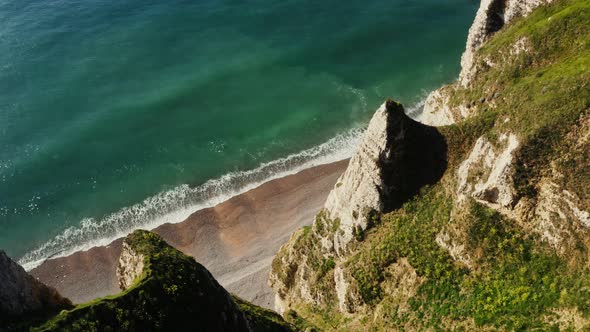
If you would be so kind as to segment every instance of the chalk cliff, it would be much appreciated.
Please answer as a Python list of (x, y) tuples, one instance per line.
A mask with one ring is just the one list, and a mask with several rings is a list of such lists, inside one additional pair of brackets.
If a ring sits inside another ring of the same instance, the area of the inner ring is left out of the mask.
[(467, 42), (466, 49), (462, 56), (461, 61), (462, 69), (459, 78), (459, 84), (463, 87), (467, 87), (478, 71), (476, 57), (476, 52), (498, 31), (508, 24), (515, 18), (528, 15), (537, 7), (553, 2), (553, 0), (482, 0), (480, 7), (476, 15), (475, 20), (469, 31)]
[[(403, 106), (395, 101), (389, 100), (378, 109), (370, 122), (359, 146), (350, 161), (349, 165), (329, 195), (323, 210), (319, 213), (313, 225), (307, 234), (297, 232), (279, 252), (273, 265), (285, 267), (271, 271), (270, 284), (277, 290), (276, 305), (278, 311), (283, 312), (290, 306), (291, 297), (300, 297), (311, 303), (321, 303), (327, 300), (314, 285), (318, 278), (318, 274), (308, 275), (315, 264), (335, 264), (348, 254), (351, 243), (361, 241), (365, 232), (375, 225), (376, 217), (400, 207), (402, 203), (417, 193), (423, 186), (437, 182), (446, 169), (446, 146), (445, 139), (435, 128), (424, 125), (409, 118), (405, 113)], [(337, 267), (333, 277), (340, 302), (343, 310), (347, 310), (348, 297), (346, 277), (343, 270)], [(314, 242), (319, 245), (318, 252), (314, 252), (311, 246), (297, 244), (299, 241)]]
[(419, 116), (419, 121), (432, 126), (445, 126), (456, 122), (472, 114), (466, 104), (451, 105), (449, 100), (455, 89), (469, 87), (470, 82), (475, 78), (482, 67), (492, 65), (488, 59), (477, 57), (477, 51), (497, 32), (516, 18), (527, 16), (537, 7), (551, 3), (554, 0), (482, 0), (474, 21), (469, 31), (465, 50), (461, 58), (461, 70), (458, 81), (448, 86), (443, 87), (430, 93), (426, 100), (423, 113)]
[(403, 106), (395, 101), (389, 100), (378, 109), (369, 124), (361, 143), (352, 157), (348, 167), (328, 196), (325, 206), (325, 217), (330, 220), (338, 220), (338, 229), (328, 241), (333, 243), (333, 247), (337, 254), (345, 252), (347, 246), (354, 236), (364, 231), (370, 226), (372, 214), (391, 211), (417, 192), (421, 186), (436, 182), (442, 175), (446, 166), (446, 146), (443, 138), (435, 129), (421, 124), (409, 118), (405, 113)]
[(590, 328), (590, 259), (590, 108), (590, 0), (483, 0), (470, 31), (459, 80), (430, 94), (419, 124), (404, 118), (397, 103), (389, 102), (378, 108), (355, 154), (311, 227), (296, 232), (274, 259), (269, 281), (276, 294), (276, 308), (289, 320), (328, 331), (347, 330), (584, 330)]

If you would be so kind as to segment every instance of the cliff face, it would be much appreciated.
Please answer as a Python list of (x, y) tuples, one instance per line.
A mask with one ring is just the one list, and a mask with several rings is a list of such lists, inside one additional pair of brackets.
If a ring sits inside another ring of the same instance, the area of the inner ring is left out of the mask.
[(466, 49), (461, 58), (461, 64), (462, 68), (459, 79), (459, 84), (463, 87), (467, 87), (477, 73), (476, 52), (498, 31), (504, 26), (509, 23), (515, 18), (528, 15), (537, 7), (553, 2), (553, 0), (482, 0), (474, 22), (469, 31), (467, 42)]
[(452, 91), (458, 87), (467, 88), (483, 66), (490, 65), (489, 59), (477, 59), (477, 52), (494, 34), (518, 17), (525, 17), (536, 8), (553, 2), (553, 0), (482, 0), (474, 21), (469, 31), (466, 48), (461, 58), (461, 70), (458, 81), (453, 84), (434, 91), (427, 98), (423, 112), (419, 119), (423, 123), (434, 126), (445, 126), (456, 122), (470, 115), (470, 111), (465, 104), (452, 107), (449, 102)]
[(120, 286), (124, 291), (117, 296), (96, 300), (88, 305), (82, 305), (71, 311), (61, 313), (39, 328), (44, 331), (60, 331), (64, 329), (75, 331), (88, 331), (98, 326), (102, 330), (131, 331), (172, 331), (189, 329), (197, 331), (291, 331), (290, 326), (281, 319), (278, 315), (231, 296), (213, 277), (206, 268), (167, 244), (156, 234), (145, 231), (136, 231), (125, 239), (117, 270)]
[(27, 273), (23, 268), (13, 261), (2, 251), (0, 251), (0, 318), (0, 329), (4, 319), (15, 318), (24, 315), (34, 315), (40, 313), (47, 313), (56, 312), (63, 309), (70, 308), (72, 305), (68, 299), (61, 297), (55, 289), (48, 287), (37, 280)]
[(116, 272), (119, 283), (120, 290), (125, 290), (131, 287), (142, 275), (144, 268), (145, 255), (137, 252), (131, 247), (127, 241), (124, 241), (123, 243), (120, 257)]
[[(340, 258), (345, 258), (350, 252), (349, 248), (364, 237), (364, 233), (374, 226), (379, 214), (389, 212), (400, 207), (402, 203), (416, 194), (423, 186), (437, 182), (446, 169), (446, 143), (442, 135), (434, 128), (423, 125), (409, 118), (405, 113), (402, 104), (389, 100), (379, 108), (370, 122), (359, 147), (351, 159), (348, 167), (329, 195), (324, 208), (318, 215), (311, 229), (297, 234), (281, 249), (272, 266), (285, 268), (273, 269), (270, 278), (271, 286), (277, 290), (276, 305), (278, 311), (283, 312), (290, 306), (294, 299), (301, 298), (310, 303), (318, 304), (327, 302), (331, 296), (336, 295), (343, 311), (348, 311), (353, 306), (348, 303), (358, 302), (358, 296), (348, 293), (347, 270), (338, 265)], [(319, 263), (321, 271), (336, 266), (332, 275), (312, 272)], [(330, 295), (326, 295), (325, 289), (318, 290), (315, 284), (323, 279)]]
[[(325, 330), (535, 330), (579, 330), (590, 328), (590, 255), (590, 85), (590, 0), (536, 1), (484, 1), (471, 30), (460, 81), (433, 92), (427, 104), (425, 117), (433, 124), (446, 124), (429, 136), (435, 129), (392, 116), (383, 105), (371, 122), (364, 139), (313, 225), (296, 233), (275, 257), (269, 283), (276, 292), (277, 309), (289, 317), (301, 317)], [(444, 142), (446, 164), (438, 162), (436, 142)], [(408, 170), (421, 169), (418, 174), (440, 174), (430, 178), (417, 176)], [(414, 189), (403, 191), (404, 184)]]
[(348, 167), (328, 196), (325, 206), (326, 217), (331, 220), (337, 220), (339, 226), (333, 237), (327, 240), (328, 246), (340, 254), (346, 251), (346, 247), (356, 234), (365, 231), (371, 222), (370, 218), (373, 212), (388, 212), (398, 207), (411, 196), (415, 195), (421, 186), (436, 182), (442, 175), (446, 167), (446, 148), (443, 137), (434, 129), (417, 123), (405, 115), (403, 107), (394, 101), (388, 101), (379, 108), (370, 122), (359, 147), (351, 159)]

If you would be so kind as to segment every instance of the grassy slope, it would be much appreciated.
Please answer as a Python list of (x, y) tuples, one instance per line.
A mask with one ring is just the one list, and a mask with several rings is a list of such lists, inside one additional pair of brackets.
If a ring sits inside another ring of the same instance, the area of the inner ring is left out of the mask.
[[(219, 309), (224, 303), (222, 288), (217, 283), (209, 282), (208, 271), (190, 257), (171, 247), (158, 236), (153, 233), (144, 231), (136, 231), (127, 238), (128, 243), (137, 252), (145, 255), (143, 274), (132, 287), (117, 295), (100, 298), (88, 303), (80, 305), (72, 310), (64, 311), (35, 330), (46, 331), (134, 331), (184, 330), (189, 327), (196, 331), (220, 330), (221, 319), (214, 319), (220, 315)], [(290, 326), (275, 314), (234, 297), (234, 300), (249, 320), (255, 331), (291, 331)]]
[[(563, 143), (565, 135), (590, 108), (590, 0), (560, 0), (554, 5), (540, 8), (524, 20), (519, 20), (495, 36), (480, 52), (479, 60), (485, 69), (484, 59), (488, 59), (499, 66), (484, 70), (468, 89), (459, 90), (452, 98), (456, 104), (468, 102), (475, 104), (483, 98), (487, 98), (496, 93), (500, 94), (495, 101), (497, 105), (494, 109), (484, 104), (477, 106), (481, 112), (487, 112), (498, 119), (510, 119), (506, 123), (499, 121), (494, 129), (489, 132), (490, 136), (509, 130), (518, 133), (525, 146), (520, 152), (517, 173), (517, 188), (522, 196), (531, 196), (535, 194), (535, 185), (546, 169), (548, 159), (556, 159), (568, 145)], [(566, 170), (565, 177), (585, 182), (576, 189), (588, 203), (589, 193), (587, 188), (590, 183), (589, 173), (570, 165)], [(524, 38), (531, 51), (509, 56), (510, 50), (515, 43)]]
[[(588, 208), (590, 181), (588, 159), (581, 159), (579, 153), (572, 154), (564, 137), (590, 109), (590, 0), (567, 0), (537, 10), (526, 19), (518, 20), (498, 33), (480, 52), (480, 59), (487, 58), (497, 65), (492, 68), (486, 66), (470, 88), (456, 91), (451, 102), (476, 108), (479, 115), (460, 124), (441, 129), (449, 146), (449, 170), (439, 185), (424, 189), (420, 195), (400, 209), (382, 217), (380, 223), (366, 234), (365, 239), (357, 244), (356, 253), (345, 262), (358, 284), (358, 290), (368, 307), (367, 312), (348, 317), (338, 314), (334, 298), (323, 308), (298, 305), (298, 314), (324, 330), (348, 330), (422, 328), (467, 330), (484, 327), (517, 330), (558, 328), (552, 317), (554, 308), (575, 309), (582, 318), (590, 318), (590, 272), (581, 265), (570, 265), (531, 235), (525, 233), (514, 222), (475, 202), (462, 214), (460, 222), (466, 229), (468, 251), (476, 253), (476, 269), (468, 270), (435, 243), (435, 236), (449, 223), (453, 199), (454, 177), (459, 162), (464, 159), (478, 137), (483, 135), (492, 138), (506, 132), (516, 133), (524, 146), (518, 151), (516, 186), (520, 197), (535, 197), (538, 180), (547, 173), (549, 160), (559, 161), (565, 174), (564, 185), (582, 198)], [(384, 283), (389, 277), (388, 268), (402, 257), (406, 257), (423, 280), (415, 295), (407, 301), (408, 310), (385, 290)], [(524, 36), (532, 52), (510, 55), (511, 47)], [(582, 248), (574, 254), (586, 258), (586, 249)], [(587, 157), (589, 149), (585, 147), (580, 152)]]
[(266, 331), (271, 332), (277, 331), (278, 332), (285, 331), (283, 332), (292, 331), (293, 327), (289, 324), (279, 315), (275, 312), (252, 304), (236, 296), (233, 296), (234, 301), (238, 304), (240, 309), (244, 312), (253, 329), (253, 332), (262, 332)]

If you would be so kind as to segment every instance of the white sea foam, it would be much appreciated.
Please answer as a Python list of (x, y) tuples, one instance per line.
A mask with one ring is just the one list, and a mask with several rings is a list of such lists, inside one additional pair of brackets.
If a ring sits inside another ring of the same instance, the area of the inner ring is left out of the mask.
[(427, 98), (429, 94), (429, 92), (425, 90), (422, 90), (421, 97), (421, 99), (415, 104), (411, 106), (406, 109), (406, 114), (411, 118), (415, 120), (421, 115), (424, 109), (425, 103)]
[(195, 187), (183, 185), (148, 198), (141, 203), (125, 208), (102, 219), (84, 219), (77, 226), (68, 228), (59, 235), (23, 256), (18, 262), (27, 270), (31, 270), (49, 258), (66, 256), (78, 251), (87, 250), (96, 246), (107, 245), (116, 239), (124, 236), (136, 229), (152, 229), (165, 223), (178, 223), (189, 217), (195, 211), (214, 206), (235, 196), (255, 188), (268, 181), (290, 175), (311, 167), (345, 159), (351, 156), (364, 130), (355, 129), (337, 136), (318, 146), (277, 160), (262, 164), (257, 168), (247, 171), (232, 172)]
[[(363, 133), (364, 129), (353, 129), (331, 139), (320, 145), (261, 165), (255, 169), (228, 173), (216, 179), (210, 180), (197, 187), (191, 187), (185, 184), (148, 198), (142, 202), (125, 208), (102, 219), (97, 220), (92, 218), (81, 220), (78, 226), (68, 228), (60, 234), (22, 257), (19, 262), (28, 272), (49, 258), (61, 257), (69, 255), (77, 251), (87, 250), (93, 247), (107, 245), (116, 239), (124, 236), (137, 229), (153, 229), (165, 223), (180, 223), (196, 211), (217, 205), (235, 196), (255, 188), (268, 181), (293, 174), (305, 169), (350, 158)], [(424, 91), (420, 101), (406, 109), (407, 116), (414, 118), (422, 112), (428, 92)]]

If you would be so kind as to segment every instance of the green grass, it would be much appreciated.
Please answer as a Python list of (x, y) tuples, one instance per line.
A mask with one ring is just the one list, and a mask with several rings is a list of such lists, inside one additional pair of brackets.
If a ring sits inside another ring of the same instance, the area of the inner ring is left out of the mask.
[(293, 331), (294, 327), (289, 324), (279, 315), (275, 312), (252, 304), (234, 295), (233, 297), (234, 301), (238, 304), (241, 311), (244, 312), (249, 322), (251, 322), (253, 328), (253, 332), (258, 332), (271, 331), (282, 332)]
[(539, 319), (546, 310), (555, 304), (559, 297), (561, 269), (567, 268), (553, 251), (538, 245), (510, 220), (506, 219), (497, 212), (472, 202), (467, 220), (462, 221), (469, 225), (467, 231), (468, 236), (467, 249), (471, 252), (479, 254), (474, 258), (477, 268), (462, 281), (462, 291), (466, 294), (465, 309), (479, 326), (485, 324), (519, 330), (541, 327), (543, 322)]
[(351, 318), (344, 315), (327, 307), (314, 306), (303, 304), (297, 304), (295, 308), (285, 313), (285, 319), (290, 323), (294, 325), (298, 331), (308, 331), (312, 332), (317, 331), (326, 331), (331, 330), (346, 331), (350, 331), (350, 329), (344, 327), (351, 321)]
[[(471, 202), (464, 218), (460, 222), (466, 234), (466, 251), (472, 255), (475, 268), (471, 269), (454, 260), (435, 241), (436, 236), (449, 221), (452, 204), (451, 197), (445, 195), (441, 186), (425, 189), (424, 191), (401, 209), (383, 217), (383, 225), (371, 232), (356, 254), (347, 262), (365, 303), (374, 306), (390, 302), (381, 287), (387, 278), (387, 267), (393, 264), (401, 257), (405, 257), (423, 280), (415, 296), (409, 299), (411, 314), (397, 314), (398, 306), (381, 306), (382, 315), (389, 318), (389, 322), (379, 322), (375, 328), (399, 328), (408, 324), (422, 328), (435, 328), (472, 318), (476, 326), (490, 326), (501, 329), (513, 330), (544, 329), (552, 327), (543, 318), (551, 309), (566, 304), (577, 307), (584, 315), (590, 315), (590, 309), (587, 305), (590, 298), (585, 290), (590, 280), (586, 277), (584, 282), (580, 282), (580, 276), (588, 276), (587, 270), (571, 269), (552, 251), (525, 233), (512, 221), (479, 203)], [(565, 301), (564, 293), (576, 296)]]
[[(527, 19), (518, 19), (497, 33), (478, 53), (480, 72), (469, 87), (454, 89), (451, 98), (452, 106), (469, 105), (475, 112), (473, 117), (451, 126), (440, 128), (448, 147), (448, 169), (440, 183), (424, 189), (401, 208), (374, 220), (374, 227), (358, 233), (351, 250), (352, 254), (341, 262), (352, 273), (354, 288), (367, 306), (354, 316), (363, 326), (363, 330), (393, 330), (410, 328), (418, 330), (478, 329), (485, 328), (504, 330), (555, 330), (560, 327), (550, 318), (556, 308), (577, 309), (583, 319), (590, 319), (590, 275), (587, 265), (588, 249), (583, 241), (569, 255), (579, 257), (574, 261), (559, 254), (537, 238), (526, 224), (529, 220), (518, 223), (472, 200), (453, 214), (457, 170), (479, 137), (485, 137), (494, 143), (501, 134), (512, 133), (518, 137), (520, 148), (516, 151), (514, 180), (518, 198), (525, 198), (533, 203), (537, 199), (539, 184), (543, 178), (552, 176), (551, 164), (563, 175), (555, 180), (566, 189), (578, 195), (584, 210), (590, 208), (590, 171), (588, 166), (590, 143), (576, 143), (581, 119), (590, 116), (590, 0), (557, 0), (554, 4), (536, 9)], [(415, 294), (409, 298), (392, 298), (386, 289), (389, 269), (402, 258), (406, 258), (421, 280)], [(298, 314), (313, 325), (329, 330), (344, 330), (351, 327), (351, 320), (336, 319), (338, 308), (334, 303), (327, 303), (318, 308), (303, 305)], [(471, 262), (471, 267), (459, 262), (436, 243), (436, 236), (449, 227), (457, 231)], [(510, 54), (514, 44), (524, 39), (530, 52)], [(306, 255), (313, 256), (316, 248), (313, 236), (305, 239)], [(373, 320), (376, 312), (384, 319)], [(320, 263), (316, 268), (325, 272)]]
[[(542, 7), (525, 19), (517, 21), (494, 36), (479, 52), (481, 71), (469, 88), (458, 90), (452, 98), (454, 104), (475, 103), (479, 109), (480, 117), (492, 112), (500, 120), (486, 135), (495, 136), (501, 133), (512, 132), (518, 135), (523, 145), (517, 153), (516, 187), (521, 197), (533, 198), (537, 195), (536, 186), (547, 170), (547, 160), (557, 160), (566, 150), (565, 136), (583, 115), (590, 111), (590, 23), (590, 0), (561, 0), (550, 6)], [(590, 186), (590, 179), (573, 163), (562, 168), (567, 178), (578, 175), (583, 184), (577, 188)], [(526, 39), (530, 52), (508, 56), (513, 44), (522, 38)], [(476, 101), (494, 94), (500, 95), (492, 99), (495, 106), (488, 102), (480, 105)], [(496, 66), (490, 67), (483, 64), (483, 59), (491, 60)]]
[[(144, 270), (133, 286), (119, 294), (98, 299), (79, 306), (69, 311), (64, 311), (35, 330), (40, 331), (144, 331), (183, 330), (190, 326), (195, 330), (245, 329), (246, 324), (241, 312), (251, 319), (250, 324), (258, 331), (290, 331), (289, 326), (278, 316), (241, 300), (237, 300), (239, 307), (213, 278), (206, 269), (192, 258), (171, 247), (156, 234), (145, 231), (136, 231), (127, 237), (126, 242), (136, 253), (144, 255)], [(231, 317), (238, 317), (235, 322)]]

